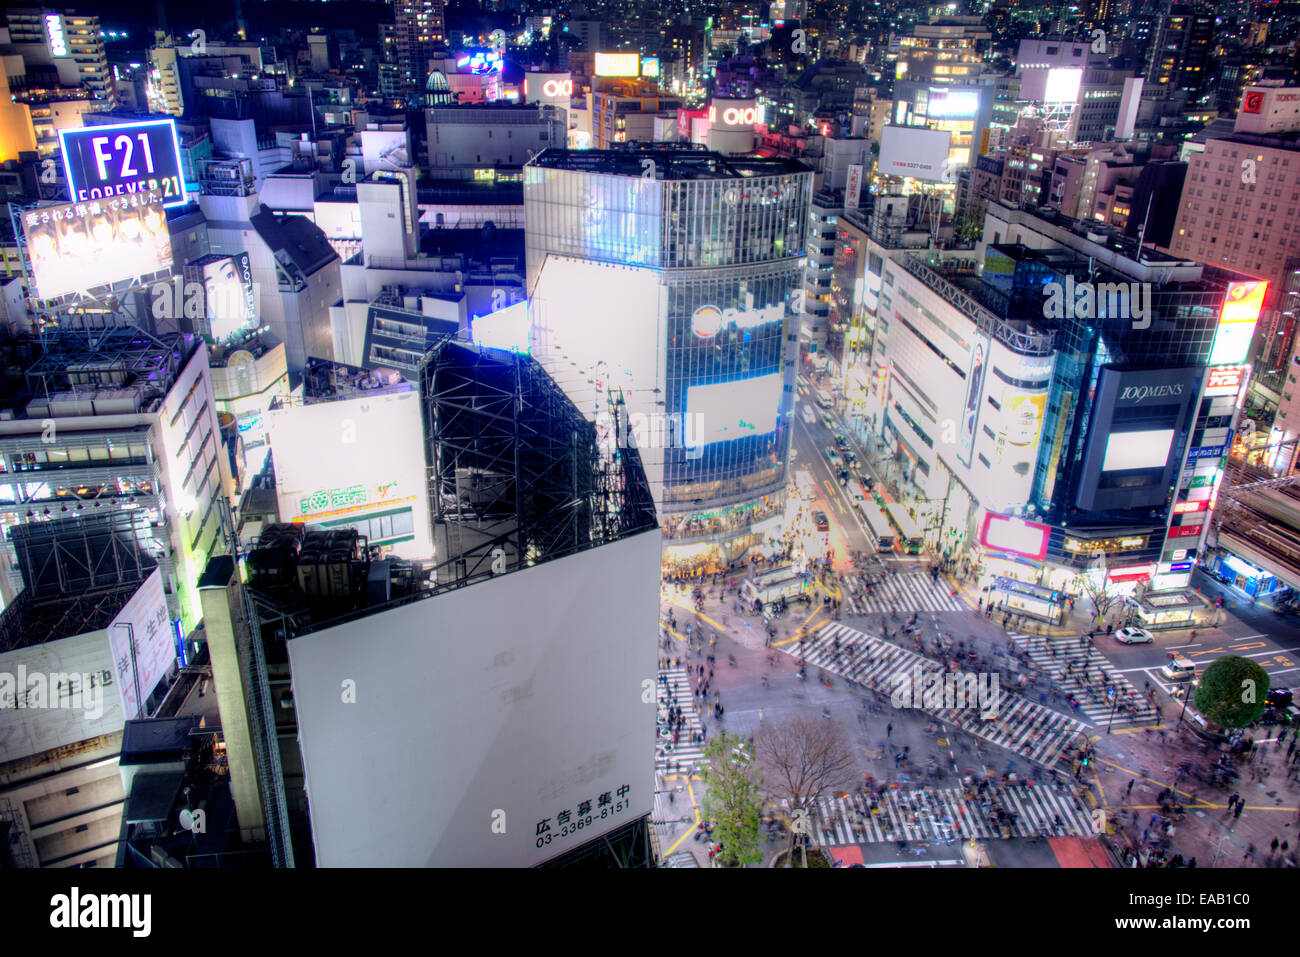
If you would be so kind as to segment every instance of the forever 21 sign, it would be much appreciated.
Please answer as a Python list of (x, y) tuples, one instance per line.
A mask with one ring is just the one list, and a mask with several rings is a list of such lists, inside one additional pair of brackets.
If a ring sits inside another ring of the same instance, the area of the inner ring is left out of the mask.
[(174, 119), (87, 127), (59, 131), (65, 169), (73, 202), (84, 202), (125, 194), (158, 190), (167, 208), (186, 204), (177, 136)]

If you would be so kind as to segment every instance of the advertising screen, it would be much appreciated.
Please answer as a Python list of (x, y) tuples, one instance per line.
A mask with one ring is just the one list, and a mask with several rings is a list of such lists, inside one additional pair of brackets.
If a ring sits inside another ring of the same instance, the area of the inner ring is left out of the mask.
[[(654, 683), (660, 540), (657, 530), (586, 550), (294, 639), (287, 644), (318, 866), (476, 866), (529, 867), (559, 856), (650, 813), (654, 801), (655, 694), (642, 689)], [(359, 689), (354, 702), (340, 705), (340, 682)]]
[(952, 133), (945, 131), (935, 131), (920, 127), (885, 126), (882, 132), (878, 165), (879, 174), (914, 178), (937, 182), (944, 182), (946, 162), (949, 155)]
[(281, 520), (327, 528), (351, 526), (367, 536), (370, 544), (386, 547), (402, 558), (425, 559), (432, 556), (422, 424), (418, 394), (410, 387), (376, 392), (357, 398), (272, 409), (266, 415), (267, 430), (276, 466), (276, 488)]
[(748, 379), (716, 384), (689, 387), (687, 391), (687, 414), (703, 426), (696, 435), (701, 444), (730, 440), (746, 436), (770, 433), (776, 429), (782, 392), (783, 378), (780, 372)]
[(113, 282), (169, 270), (172, 265), (171, 241), (159, 190), (99, 200), (45, 207), (23, 212), (23, 223), (34, 286), (31, 294), (37, 299), (54, 299), (70, 293), (86, 291)]
[(620, 76), (635, 77), (640, 74), (640, 58), (638, 53), (595, 53), (595, 76)]
[(1039, 560), (1046, 556), (1050, 535), (1050, 527), (1012, 517), (990, 513), (985, 517), (980, 540), (985, 547), (999, 551), (1008, 552)]
[(1211, 366), (1240, 363), (1247, 358), (1268, 284), (1264, 281), (1242, 281), (1229, 284), (1211, 352), (1210, 362)]
[(363, 168), (367, 174), (378, 170), (395, 170), (411, 166), (409, 135), (406, 130), (364, 130), (360, 132)]
[(243, 330), (256, 319), (256, 302), (252, 278), (250, 258), (246, 252), (235, 256), (216, 258), (202, 264), (199, 278), (204, 287), (205, 315), (211, 337), (221, 341)]
[(972, 91), (950, 91), (939, 88), (930, 88), (927, 113), (930, 118), (941, 119), (967, 119), (975, 117), (979, 110), (979, 95)]
[(60, 143), (72, 201), (79, 202), (104, 199), (116, 196), (157, 191), (165, 207), (183, 206), (187, 202), (183, 184), (179, 142), (174, 119), (103, 126), (92, 126), (59, 131)]
[(163, 588), (161, 570), (156, 568), (108, 626), (107, 633), (114, 664), (115, 682), (120, 690), (126, 719), (131, 720), (149, 716), (143, 713), (144, 702), (176, 659), (176, 646)]
[(970, 468), (983, 389), (984, 376), (989, 360), (989, 345), (986, 339), (977, 339), (972, 348), (971, 362), (967, 379), (967, 394), (963, 409), (959, 435), (960, 443), (959, 458), (963, 465)]
[(1175, 431), (1169, 429), (1113, 433), (1109, 436), (1102, 468), (1103, 472), (1162, 467), (1167, 459)]
[(1046, 86), (1044, 101), (1050, 103), (1072, 103), (1077, 101), (1083, 72), (1080, 68), (1050, 68), (1047, 75)]

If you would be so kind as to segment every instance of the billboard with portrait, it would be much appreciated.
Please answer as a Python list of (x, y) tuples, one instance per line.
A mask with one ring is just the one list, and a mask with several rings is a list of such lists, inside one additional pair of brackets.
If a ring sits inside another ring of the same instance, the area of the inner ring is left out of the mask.
[(172, 268), (172, 247), (160, 191), (152, 190), (100, 200), (55, 205), (24, 211), (22, 219), (33, 283), (31, 294), (36, 299), (55, 299), (71, 293), (83, 292), (121, 280), (149, 275)]
[(245, 251), (233, 256), (212, 255), (186, 265), (185, 272), (187, 282), (202, 282), (204, 292), (204, 317), (207, 323), (207, 333), (217, 340), (222, 340), (242, 331), (256, 320), (256, 298), (252, 278), (250, 257)]
[(988, 339), (978, 337), (972, 347), (970, 368), (966, 381), (967, 395), (963, 407), (959, 438), (960, 444), (959, 459), (968, 469), (971, 464), (985, 373), (990, 357)]

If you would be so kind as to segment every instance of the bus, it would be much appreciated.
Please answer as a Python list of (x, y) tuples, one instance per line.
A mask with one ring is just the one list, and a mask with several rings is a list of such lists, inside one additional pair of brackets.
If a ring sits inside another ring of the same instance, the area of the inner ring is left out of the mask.
[(815, 424), (817, 420), (815, 415), (810, 407), (804, 404), (801, 408), (802, 417), (806, 424), (811, 426)]
[(858, 504), (858, 508), (861, 513), (873, 544), (877, 551), (892, 551), (895, 537), (893, 530), (883, 512), (868, 499)]
[(815, 500), (816, 496), (816, 483), (810, 472), (804, 469), (800, 469), (795, 472), (795, 482), (797, 490), (804, 501), (811, 502)]
[(898, 533), (900, 542), (904, 550), (909, 554), (921, 554), (924, 544), (920, 531), (913, 520), (902, 505), (895, 503), (887, 506), (886, 510), (890, 521)]
[(830, 410), (832, 407), (832, 402), (830, 396), (824, 390), (818, 389), (815, 393), (817, 404), (824, 410)]

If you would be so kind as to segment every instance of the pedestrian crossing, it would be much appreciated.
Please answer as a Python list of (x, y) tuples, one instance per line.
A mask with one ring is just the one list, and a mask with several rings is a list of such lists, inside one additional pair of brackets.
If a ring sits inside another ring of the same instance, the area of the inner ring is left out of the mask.
[[(699, 721), (692, 693), (692, 685), (684, 667), (660, 669), (658, 687), (658, 734), (655, 754), (657, 772), (672, 773), (688, 768), (695, 768), (703, 764), (703, 744), (691, 742), (696, 733), (703, 739), (703, 728)], [(677, 745), (673, 744), (673, 732), (667, 729), (667, 714), (669, 706), (676, 704), (683, 713), (683, 721)]]
[[(997, 746), (1017, 753), (1032, 761), (1052, 767), (1085, 730), (1085, 725), (1056, 711), (1011, 693), (1008, 683), (999, 680), (999, 700), (995, 715), (985, 716), (977, 707), (921, 709), (943, 721)], [(940, 664), (914, 652), (840, 624), (826, 624), (805, 644), (801, 656), (810, 664), (890, 696), (897, 687), (902, 676), (913, 677), (918, 666), (923, 676), (944, 671)], [(786, 649), (787, 653), (797, 651), (797, 645)]]
[(661, 867), (670, 868), (700, 868), (699, 863), (695, 856), (688, 851), (676, 851), (662, 860)]
[(890, 790), (877, 802), (874, 813), (868, 795), (850, 794), (820, 799), (810, 812), (808, 823), (816, 841), (823, 845), (835, 845), (899, 841), (949, 843), (964, 840), (1004, 837), (1004, 825), (1011, 837), (1030, 837), (1042, 834), (1083, 836), (1095, 833), (1090, 813), (1075, 796), (1055, 785), (1038, 785), (996, 788), (981, 797), (976, 791), (959, 788), (908, 790)]
[[(1076, 636), (1050, 637), (1010, 633), (1013, 644), (1030, 658), (1033, 665), (1049, 677), (1054, 687), (1074, 696), (1080, 702), (1080, 710), (1094, 726), (1110, 722), (1112, 727), (1122, 727), (1154, 722), (1157, 717), (1155, 706), (1143, 697), (1124, 676), (1116, 671), (1107, 658), (1090, 645), (1084, 646)], [(1116, 688), (1119, 696), (1112, 719), (1112, 700), (1107, 697), (1107, 688)]]
[(841, 578), (842, 610), (852, 614), (887, 614), (892, 609), (901, 612), (932, 611), (964, 611), (969, 609), (959, 598), (951, 594), (952, 590), (942, 575), (937, 582), (932, 581), (928, 572), (909, 571), (887, 574), (875, 584), (870, 584), (877, 576), (848, 575)]

